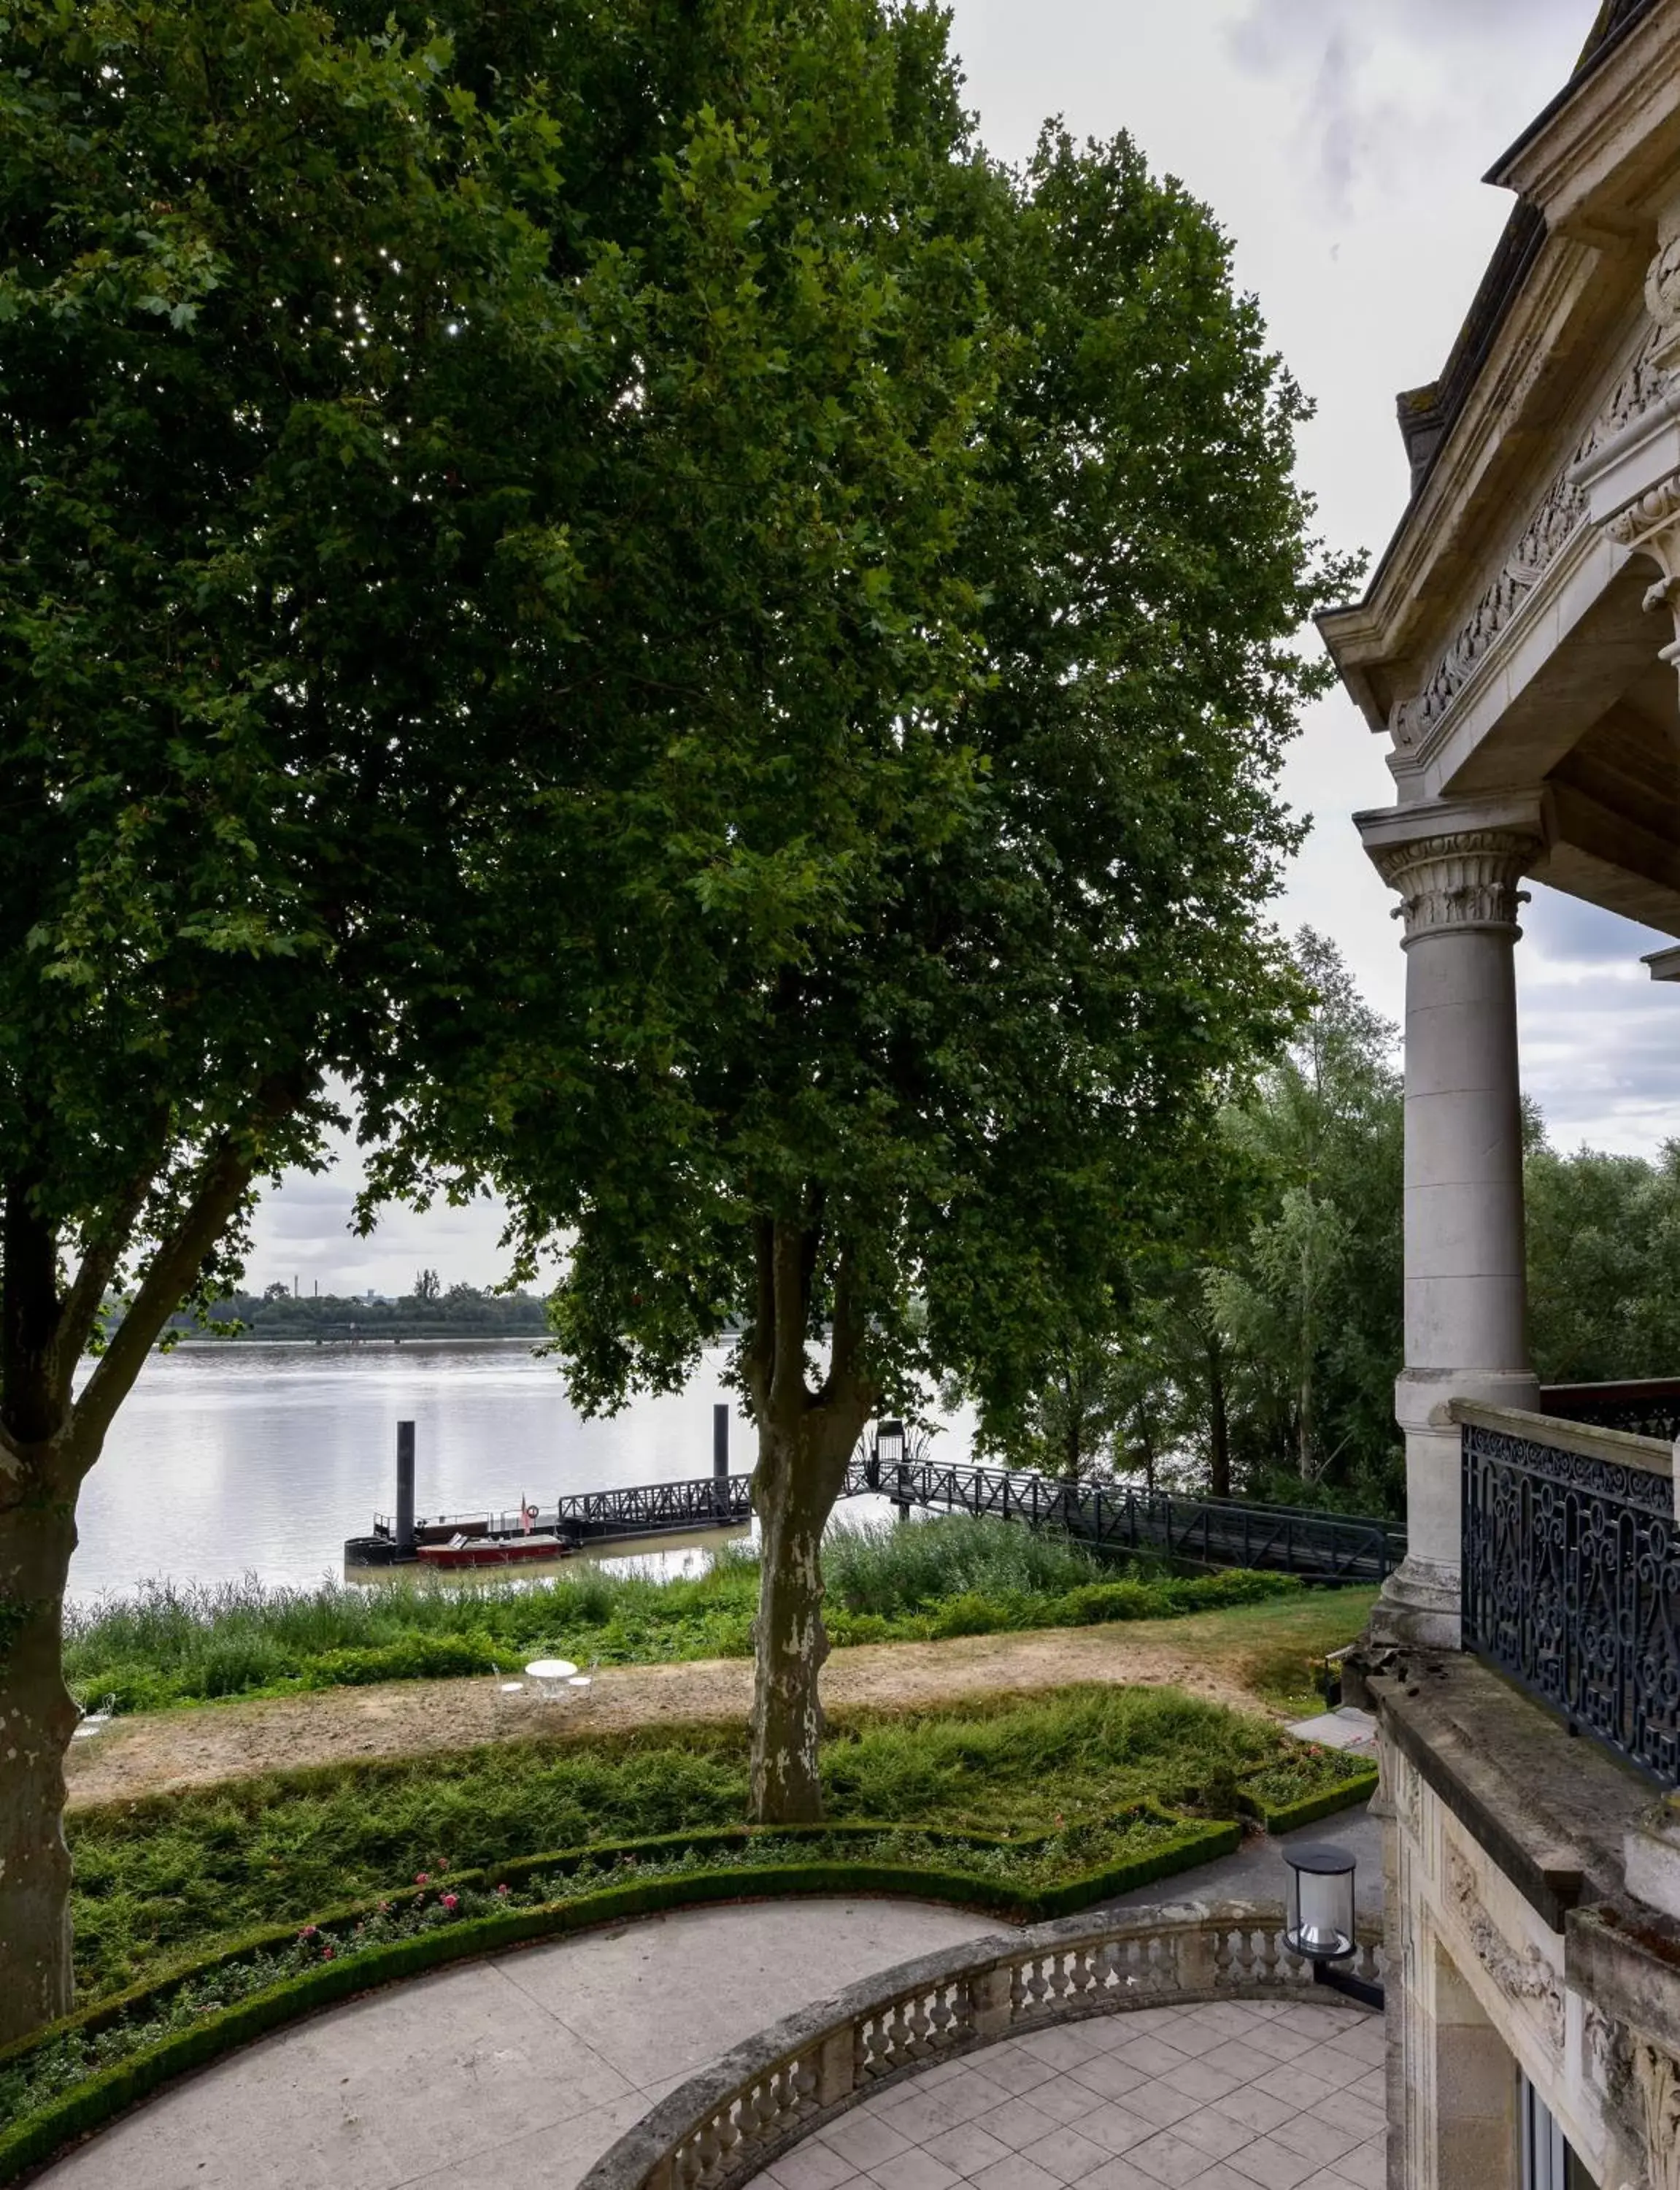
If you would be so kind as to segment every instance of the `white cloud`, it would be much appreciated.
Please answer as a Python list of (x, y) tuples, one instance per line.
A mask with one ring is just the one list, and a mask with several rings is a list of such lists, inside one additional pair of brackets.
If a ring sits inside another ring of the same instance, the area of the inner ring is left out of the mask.
[(376, 1232), (364, 1240), (353, 1228), (354, 1203), (365, 1177), (362, 1161), (352, 1135), (342, 1132), (332, 1137), (327, 1168), (320, 1172), (289, 1171), (280, 1187), (265, 1192), (256, 1212), (246, 1281), (259, 1289), (274, 1280), (326, 1294), (407, 1293), (421, 1268), (435, 1268), (445, 1285), (458, 1282), (489, 1286), (506, 1275), (508, 1257), (498, 1244), (504, 1218), (501, 1206), (487, 1197), (460, 1208), (439, 1206), (423, 1215), (397, 1206), (382, 1211)]

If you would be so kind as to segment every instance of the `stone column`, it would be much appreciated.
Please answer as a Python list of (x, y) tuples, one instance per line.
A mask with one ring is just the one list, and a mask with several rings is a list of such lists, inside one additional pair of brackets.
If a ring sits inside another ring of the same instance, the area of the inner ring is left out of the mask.
[(1521, 874), (1542, 848), (1538, 826), (1441, 827), (1451, 811), (1360, 816), (1367, 848), (1386, 882), (1400, 894), (1407, 966), (1405, 1045), (1405, 1367), (1396, 1387), (1396, 1413), (1406, 1444), (1408, 1557), (1388, 1583), (1372, 1622), (1377, 1637), (1437, 1648), (1457, 1648), (1460, 1634), (1461, 1436), (1445, 1410), (1455, 1397), (1534, 1410), (1539, 1397), (1527, 1350), (1521, 1132), (1513, 958)]

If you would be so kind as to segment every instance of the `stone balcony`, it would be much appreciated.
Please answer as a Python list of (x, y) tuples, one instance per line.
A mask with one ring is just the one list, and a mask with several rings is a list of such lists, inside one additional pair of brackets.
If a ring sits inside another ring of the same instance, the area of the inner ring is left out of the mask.
[(1454, 1402), (1462, 1452), (1462, 1651), (1367, 1646), (1347, 1666), (1348, 1694), (1377, 1716), (1389, 1822), (1390, 2182), (1450, 2189), (1506, 2179), (1523, 2089), (1544, 2093), (1587, 2181), (1680, 2190), (1680, 1807), (1672, 1791), (1680, 1776), (1680, 1546), (1672, 1438), (1680, 1421), (1680, 1382), (1547, 1389), (1540, 1412)]

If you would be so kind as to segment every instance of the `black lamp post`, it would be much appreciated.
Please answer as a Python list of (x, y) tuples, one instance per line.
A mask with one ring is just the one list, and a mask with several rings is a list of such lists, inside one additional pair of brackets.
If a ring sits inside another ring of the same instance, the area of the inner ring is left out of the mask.
[[(892, 1498), (901, 1520), (908, 1518), (909, 1509), (906, 1478), (908, 1447), (904, 1422), (897, 1418), (880, 1421), (875, 1447), (877, 1472), (875, 1486)], [(889, 1469), (891, 1476), (891, 1485), (887, 1480)]]
[(1357, 1977), (1340, 1966), (1351, 1960), (1356, 1952), (1355, 1876), (1356, 1858), (1342, 1848), (1327, 1843), (1287, 1847), (1282, 1851), (1288, 1872), (1288, 1896), (1284, 1935), (1286, 1947), (1312, 1964), (1314, 1981), (1373, 2008), (1384, 2006), (1383, 1987)]

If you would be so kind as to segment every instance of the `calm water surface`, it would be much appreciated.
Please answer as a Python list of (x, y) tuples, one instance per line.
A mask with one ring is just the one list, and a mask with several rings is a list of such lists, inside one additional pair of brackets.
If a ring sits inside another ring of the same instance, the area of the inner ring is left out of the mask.
[[(515, 1506), (523, 1493), (548, 1503), (557, 1493), (710, 1474), (714, 1402), (733, 1399), (719, 1382), (727, 1353), (713, 1352), (682, 1394), (640, 1400), (614, 1419), (585, 1421), (568, 1404), (557, 1369), (532, 1358), (525, 1341), (473, 1344), (411, 1342), (393, 1345), (190, 1345), (151, 1359), (122, 1409), (79, 1502), (80, 1542), (70, 1578), (77, 1597), (130, 1588), (144, 1576), (214, 1582), (254, 1572), (269, 1582), (310, 1585), (342, 1569), (342, 1542), (393, 1506), (396, 1426), (400, 1418), (416, 1422), (416, 1507), (422, 1513)], [(752, 1432), (738, 1416), (731, 1421), (733, 1467), (751, 1467)], [(871, 1500), (855, 1501), (851, 1512), (891, 1510)], [(953, 1452), (968, 1440), (957, 1428)]]

